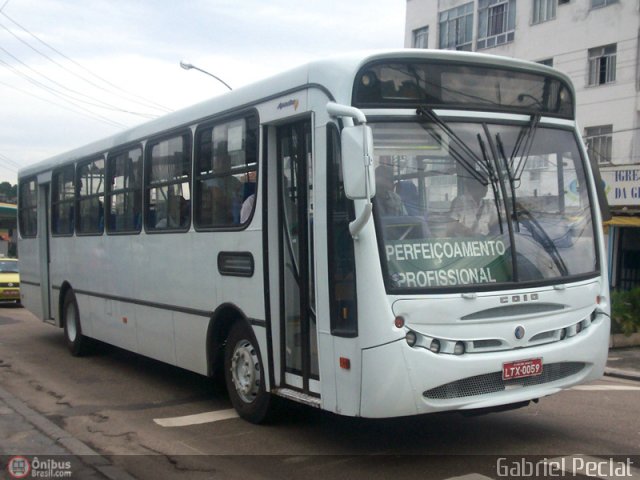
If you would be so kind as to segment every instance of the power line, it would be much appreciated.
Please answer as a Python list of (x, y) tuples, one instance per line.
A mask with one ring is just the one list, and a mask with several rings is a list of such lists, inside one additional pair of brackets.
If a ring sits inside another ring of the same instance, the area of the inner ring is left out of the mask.
[(20, 166), (16, 163), (11, 160), (7, 157), (1, 154), (0, 155), (0, 166), (2, 166), (7, 169), (13, 172), (17, 172)]
[(30, 81), (40, 87), (80, 102), (96, 107), (119, 112), (140, 116), (149, 119), (153, 119), (159, 117), (155, 115), (129, 111), (96, 99), (68, 87), (58, 82), (39, 72), (23, 62), (1, 46), (0, 50), (24, 67), (55, 85), (76, 95), (91, 99), (93, 101), (84, 100), (80, 98), (72, 97), (64, 92), (51, 87), (47, 86), (36, 80), (30, 79), (31, 77), (23, 73), (19, 72), (13, 67), (0, 59), (0, 63), (13, 70), (17, 74)]
[[(612, 134), (627, 132), (640, 130), (640, 127), (634, 127), (632, 128), (622, 129), (602, 134), (587, 135), (583, 135), (582, 138), (584, 139), (588, 138), (601, 137), (605, 137)], [(590, 127), (584, 127), (587, 128), (592, 128)]]
[(14, 86), (1, 81), (0, 80), (0, 84), (12, 89), (16, 90), (26, 95), (28, 95), (50, 104), (54, 105), (77, 114), (84, 116), (93, 120), (97, 120), (107, 124), (114, 127), (121, 128), (127, 128), (126, 126), (117, 122), (108, 119), (108, 118), (97, 115), (90, 112), (86, 113), (50, 100), (37, 95)]
[[(630, 95), (632, 96), (620, 97), (612, 98), (604, 100), (596, 101), (592, 102), (582, 103), (577, 102), (576, 104), (577, 108), (590, 105), (601, 104), (601, 103), (617, 101), (632, 99), (638, 98), (638, 95)], [(636, 83), (634, 82), (626, 82), (626, 84)], [(610, 84), (613, 85), (615, 84)]]
[(4, 162), (1, 158), (0, 161), (0, 167), (4, 168), (13, 172), (15, 173), (19, 172), (17, 168), (5, 163)]
[[(73, 71), (67, 67), (33, 46), (21, 38), (0, 22), (0, 27), (7, 31), (11, 35), (30, 49), (42, 56), (62, 69), (79, 78), (93, 86), (109, 93), (121, 96), (127, 100), (149, 108), (153, 108), (167, 112), (172, 112), (170, 108), (148, 99), (125, 90), (94, 73), (46, 42), (42, 40), (23, 26), (14, 20), (5, 13), (0, 11), (0, 14), (40, 43), (89, 74), (93, 77), (110, 86), (110, 89), (98, 84), (85, 76)], [(118, 93), (114, 90), (116, 90), (122, 93)]]
[(0, 159), (2, 159), (14, 165), (19, 168), (22, 166), (16, 162), (12, 160), (8, 157), (7, 156), (0, 153)]
[(127, 128), (127, 126), (119, 123), (92, 111), (78, 104), (66, 94), (65, 94), (45, 85), (38, 81), (19, 71), (14, 67), (0, 59), (0, 64), (8, 68), (21, 77), (40, 88), (57, 97), (73, 105), (81, 110), (91, 114), (103, 120), (109, 121), (123, 128)]
[[(590, 49), (593, 48), (597, 48), (601, 46), (602, 45), (597, 45), (593, 47), (581, 48), (574, 50), (569, 51), (565, 51), (552, 55), (554, 58), (556, 57), (568, 55), (576, 53), (580, 53)], [(618, 40), (617, 42), (613, 42), (618, 44), (629, 41), (637, 41), (637, 37), (630, 37), (630, 38)], [(7, 14), (2, 14), (5, 15)]]

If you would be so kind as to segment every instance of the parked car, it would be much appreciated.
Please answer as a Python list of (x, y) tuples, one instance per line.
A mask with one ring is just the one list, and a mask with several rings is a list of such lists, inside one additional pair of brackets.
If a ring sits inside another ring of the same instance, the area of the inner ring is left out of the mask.
[(9, 258), (0, 258), (0, 303), (15, 303), (20, 304), (20, 280), (18, 266), (18, 260)]

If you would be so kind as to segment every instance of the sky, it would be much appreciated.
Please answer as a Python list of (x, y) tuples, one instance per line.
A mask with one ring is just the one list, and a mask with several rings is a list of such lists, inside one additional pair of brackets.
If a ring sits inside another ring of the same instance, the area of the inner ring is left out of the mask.
[(232, 87), (239, 87), (307, 62), (352, 50), (403, 47), (406, 0), (102, 0), (0, 0), (0, 182), (15, 182), (20, 168), (113, 134), (161, 115), (225, 93), (227, 87), (197, 70), (182, 70), (179, 61), (191, 63), (219, 77)]

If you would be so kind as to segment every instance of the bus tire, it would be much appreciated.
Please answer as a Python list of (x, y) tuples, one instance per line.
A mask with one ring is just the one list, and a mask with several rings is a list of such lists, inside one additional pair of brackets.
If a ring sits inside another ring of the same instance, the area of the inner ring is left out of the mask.
[(224, 358), (225, 380), (229, 396), (233, 406), (241, 418), (255, 424), (263, 423), (267, 420), (272, 406), (272, 399), (270, 393), (266, 392), (264, 379), (265, 371), (263, 367), (257, 341), (251, 329), (246, 323), (239, 321), (233, 325), (227, 338)]
[(89, 344), (90, 340), (82, 334), (80, 316), (75, 295), (71, 289), (65, 296), (63, 306), (64, 333), (68, 349), (73, 356), (81, 356), (87, 353), (89, 349)]

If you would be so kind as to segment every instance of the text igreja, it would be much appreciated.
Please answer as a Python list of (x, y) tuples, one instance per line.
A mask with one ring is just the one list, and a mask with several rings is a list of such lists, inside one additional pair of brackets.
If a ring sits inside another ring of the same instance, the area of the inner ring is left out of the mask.
[(397, 262), (423, 260), (437, 260), (476, 257), (494, 257), (503, 255), (506, 251), (506, 246), (502, 240), (464, 240), (462, 241), (441, 241), (402, 243), (387, 245), (386, 249), (387, 261)]

